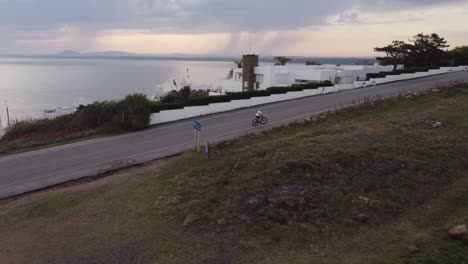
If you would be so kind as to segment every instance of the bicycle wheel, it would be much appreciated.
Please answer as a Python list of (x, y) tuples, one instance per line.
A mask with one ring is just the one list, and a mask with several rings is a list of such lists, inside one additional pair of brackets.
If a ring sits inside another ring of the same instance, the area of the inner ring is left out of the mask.
[(262, 125), (263, 125), (267, 124), (268, 120), (266, 117), (262, 117), (261, 121), (260, 121)]
[(252, 123), (253, 127), (257, 127), (259, 123), (260, 122), (256, 119), (253, 119)]

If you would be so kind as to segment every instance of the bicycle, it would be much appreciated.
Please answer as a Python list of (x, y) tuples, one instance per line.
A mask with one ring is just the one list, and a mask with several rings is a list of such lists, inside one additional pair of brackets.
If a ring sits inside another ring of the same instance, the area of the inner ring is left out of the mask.
[(260, 117), (262, 118), (254, 118), (252, 122), (253, 127), (257, 127), (259, 124), (266, 125), (268, 121), (268, 119), (264, 116)]

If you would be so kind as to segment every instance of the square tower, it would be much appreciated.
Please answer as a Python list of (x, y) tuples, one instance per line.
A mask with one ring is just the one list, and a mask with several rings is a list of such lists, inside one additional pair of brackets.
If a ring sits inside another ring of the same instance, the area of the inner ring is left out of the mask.
[(256, 77), (255, 74), (255, 69), (258, 65), (259, 58), (258, 55), (243, 55), (243, 59), (242, 63), (243, 69), (243, 77), (242, 90), (245, 91), (251, 91), (255, 90)]

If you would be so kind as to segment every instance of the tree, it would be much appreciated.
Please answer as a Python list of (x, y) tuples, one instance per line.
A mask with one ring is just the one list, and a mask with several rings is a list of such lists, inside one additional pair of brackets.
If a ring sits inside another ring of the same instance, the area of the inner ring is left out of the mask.
[(393, 40), (392, 44), (382, 47), (378, 47), (374, 48), (374, 51), (377, 52), (385, 53), (387, 55), (384, 57), (377, 57), (377, 60), (381, 62), (384, 65), (393, 65), (393, 70), (396, 70), (398, 64), (403, 64), (411, 49), (411, 45), (406, 43), (403, 41)]
[(237, 67), (238, 68), (242, 68), (243, 64), (243, 58), (238, 59), (240, 60), (235, 60), (234, 63)]
[[(243, 59), (241, 58), (238, 60), (236, 60), (233, 62), (238, 69), (242, 68), (243, 66)], [(227, 79), (232, 79), (233, 77), (234, 70), (232, 69), (231, 69), (227, 76)]]
[(468, 46), (460, 46), (462, 47), (457, 47), (450, 51), (451, 63), (451, 64), (455, 66), (468, 65)]
[(285, 65), (289, 62), (291, 61), (291, 59), (287, 57), (283, 56), (276, 56), (278, 57), (274, 57), (274, 61), (276, 61), (275, 65), (280, 65), (284, 66)]
[(421, 33), (414, 36), (413, 39), (409, 39), (410, 43), (406, 43), (403, 41), (395, 40), (389, 46), (374, 48), (374, 52), (382, 52), (386, 54), (386, 56), (377, 58), (383, 65), (393, 65), (395, 70), (397, 64), (404, 64), (410, 67), (443, 66), (449, 63), (449, 53), (442, 49), (449, 47), (446, 40), (434, 33), (427, 35)]
[(448, 48), (447, 41), (439, 36), (435, 33), (428, 35), (422, 34), (424, 33), (419, 33), (413, 37), (410, 41), (412, 44), (410, 48), (410, 52), (407, 60), (407, 64), (411, 66), (416, 66), (420, 67), (429, 66), (441, 66), (447, 64), (449, 59), (449, 56), (447, 52), (442, 49)]
[(183, 98), (184, 102), (188, 101), (190, 99), (191, 95), (191, 90), (190, 86), (184, 86), (179, 92), (180, 96)]
[(183, 102), (183, 97), (177, 91), (173, 90), (174, 91), (170, 91), (167, 95), (162, 98), (161, 99), (161, 103), (167, 104), (174, 103), (179, 103)]

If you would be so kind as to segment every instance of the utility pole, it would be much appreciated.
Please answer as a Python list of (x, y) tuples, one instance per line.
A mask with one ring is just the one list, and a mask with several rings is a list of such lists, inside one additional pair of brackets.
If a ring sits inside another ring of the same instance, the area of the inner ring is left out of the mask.
[(249, 30), (249, 56), (251, 53), (251, 34)]
[(8, 128), (11, 128), (9, 113), (8, 104), (7, 105), (7, 100), (5, 100), (6, 109), (7, 115), (7, 122)]

